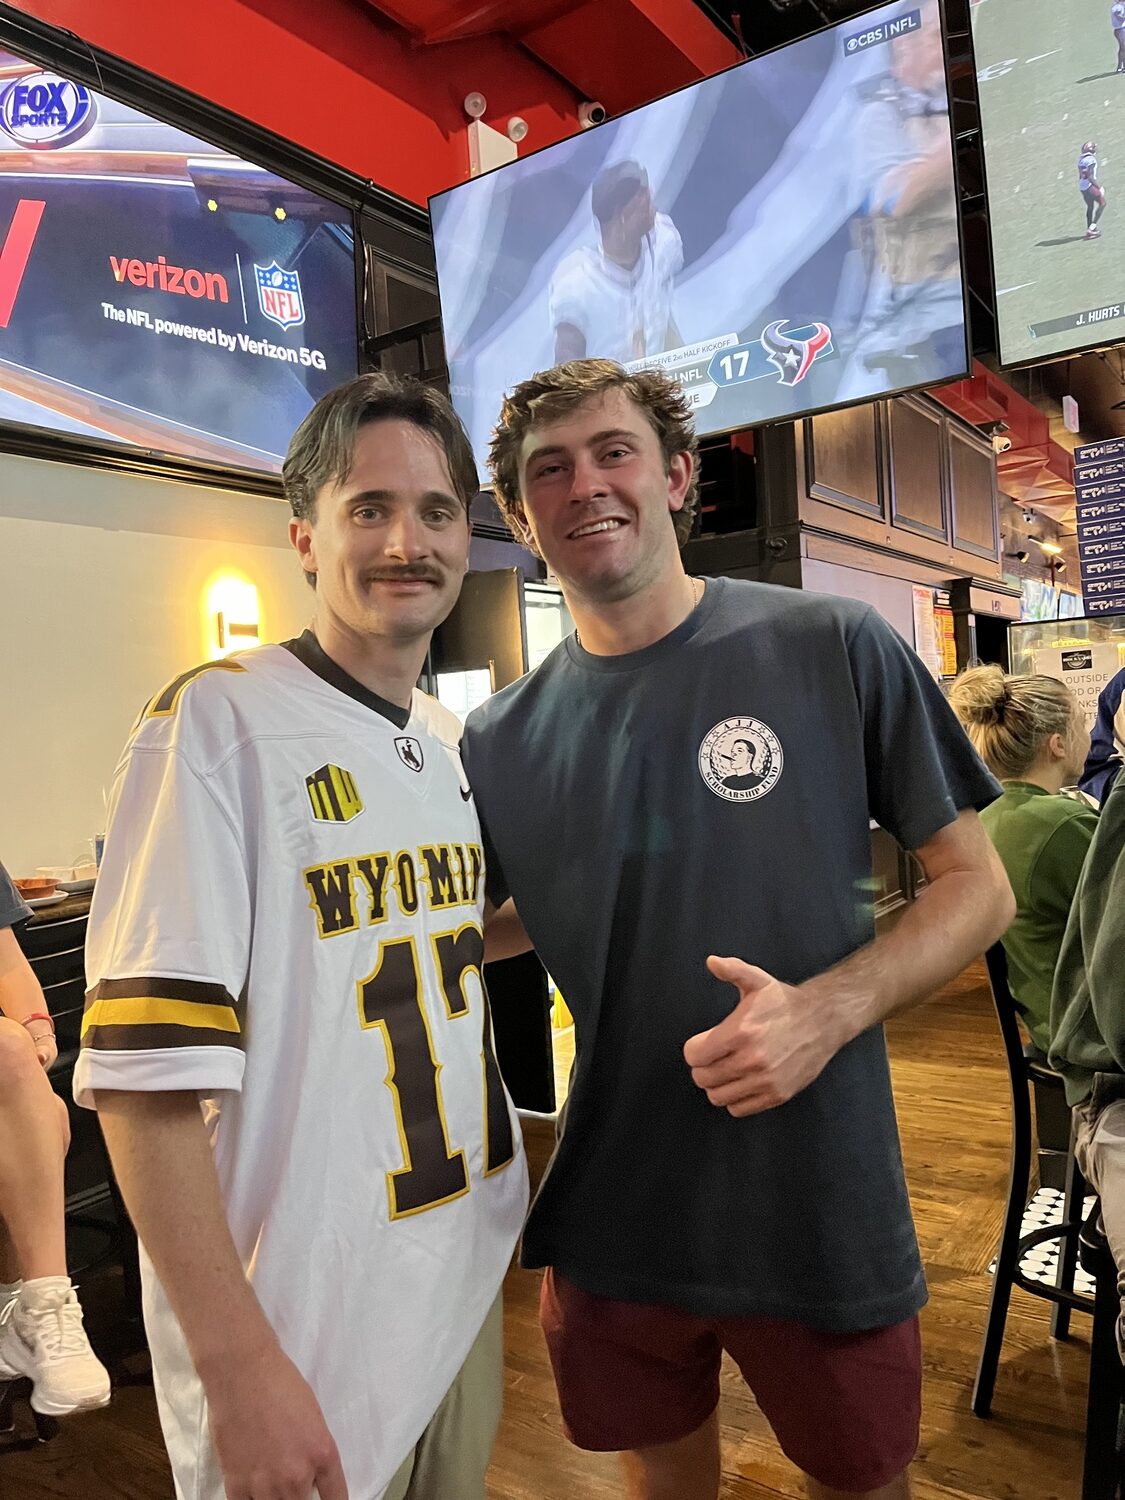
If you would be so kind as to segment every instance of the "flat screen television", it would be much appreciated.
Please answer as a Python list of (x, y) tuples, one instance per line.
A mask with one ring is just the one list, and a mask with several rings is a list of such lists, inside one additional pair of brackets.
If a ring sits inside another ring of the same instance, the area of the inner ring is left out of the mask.
[(1000, 360), (1005, 366), (1042, 360), (1125, 339), (1125, 286), (1122, 279), (1120, 211), (1125, 201), (1125, 7), (1103, 0), (989, 0), (971, 7), (992, 247)]
[(279, 471), (290, 435), (318, 397), (358, 370), (358, 331), (352, 211), (34, 62), (0, 52), (0, 420), (69, 437), (169, 454), (229, 470)]
[(747, 62), (447, 191), (430, 201), (451, 394), (481, 459), (504, 392), (531, 374), (568, 357), (606, 355), (630, 367), (660, 364), (689, 391), (701, 435), (772, 422), (960, 377), (968, 368), (959, 222), (940, 9), (937, 0), (899, 0)]

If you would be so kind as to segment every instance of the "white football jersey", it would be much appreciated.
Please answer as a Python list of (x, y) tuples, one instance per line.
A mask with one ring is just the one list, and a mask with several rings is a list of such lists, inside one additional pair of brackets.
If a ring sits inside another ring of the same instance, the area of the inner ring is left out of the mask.
[(624, 364), (664, 352), (667, 330), (673, 318), (674, 279), (684, 264), (681, 237), (668, 215), (657, 215), (653, 229), (644, 237), (637, 264), (629, 271), (606, 258), (600, 246), (583, 246), (566, 256), (550, 282), (550, 317), (553, 330), (561, 324), (573, 325), (585, 335), (587, 356), (609, 358)]
[[(482, 977), (483, 856), (477, 815), (458, 755), (459, 724), (442, 706), (417, 691), (409, 715), (368, 693), (326, 659), (307, 633), (294, 647), (267, 646), (187, 672), (150, 702), (118, 767), (87, 943), (88, 993), (74, 1095), (90, 1107), (96, 1090), (198, 1090), (212, 1119), (215, 1163), (234, 1243), (266, 1316), (316, 1394), (340, 1451), (352, 1500), (378, 1500), (449, 1389), (501, 1285), (526, 1211), (527, 1179), (520, 1130), (496, 1065)], [(209, 1439), (203, 1392), (162, 1289), (145, 1262), (145, 1310), (162, 1424), (181, 1500), (224, 1500), (220, 1471)]]

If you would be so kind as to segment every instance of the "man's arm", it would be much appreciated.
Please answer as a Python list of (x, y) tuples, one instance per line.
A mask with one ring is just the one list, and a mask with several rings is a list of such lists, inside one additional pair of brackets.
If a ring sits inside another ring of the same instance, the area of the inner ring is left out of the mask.
[(587, 351), (586, 335), (572, 323), (562, 322), (555, 327), (555, 363), (559, 364), (585, 358)]
[(280, 1500), (307, 1500), (314, 1485), (321, 1500), (348, 1500), (337, 1449), (311, 1389), (282, 1350), (246, 1278), (226, 1222), (210, 1145), (195, 1093), (97, 1091), (96, 1104), (113, 1166), (130, 1214), (179, 1323), (207, 1397), (212, 1435), (221, 1463), (228, 1500), (254, 1500), (267, 1494)]
[(791, 987), (737, 958), (713, 957), (707, 961), (711, 973), (737, 987), (738, 1003), (724, 1022), (686, 1042), (683, 1053), (695, 1080), (713, 1103), (740, 1117), (778, 1106), (809, 1086), (841, 1048), (872, 1026), (922, 1000), (951, 979), (1002, 935), (1015, 915), (1015, 903), (1006, 874), (975, 812), (967, 809), (915, 852), (927, 876), (927, 887), (901, 917), (896, 927), (822, 974)]
[(514, 902), (509, 898), (498, 908), (486, 900), (484, 918), (485, 962), (490, 963), (520, 955), (532, 950), (533, 945), (514, 906)]

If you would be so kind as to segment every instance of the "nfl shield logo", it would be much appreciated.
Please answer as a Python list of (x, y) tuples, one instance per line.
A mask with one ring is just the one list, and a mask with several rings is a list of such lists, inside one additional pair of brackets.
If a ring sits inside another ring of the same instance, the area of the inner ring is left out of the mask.
[(298, 272), (284, 270), (274, 261), (268, 266), (254, 265), (260, 310), (266, 318), (285, 328), (302, 324), (305, 316)]

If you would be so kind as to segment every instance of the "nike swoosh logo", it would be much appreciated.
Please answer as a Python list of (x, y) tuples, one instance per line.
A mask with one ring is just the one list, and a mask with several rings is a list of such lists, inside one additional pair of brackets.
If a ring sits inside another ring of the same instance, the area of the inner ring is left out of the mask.
[(460, 793), (463, 801), (468, 801), (472, 799), (473, 794), (471, 789), (460, 788)]

